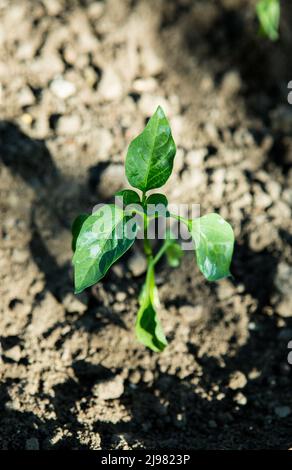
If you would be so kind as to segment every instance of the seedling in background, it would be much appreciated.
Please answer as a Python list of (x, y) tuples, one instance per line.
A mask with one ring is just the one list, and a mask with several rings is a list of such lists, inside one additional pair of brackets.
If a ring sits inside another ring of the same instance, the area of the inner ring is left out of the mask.
[(280, 11), (280, 0), (260, 0), (256, 6), (257, 15), (260, 23), (260, 33), (265, 36), (266, 36), (273, 41), (275, 41), (278, 39), (279, 35)]
[(148, 267), (145, 281), (139, 299), (140, 306), (136, 321), (136, 334), (139, 341), (154, 351), (161, 351), (166, 347), (167, 343), (157, 312), (159, 305), (158, 291), (155, 284), (155, 266), (164, 255), (171, 267), (177, 267), (183, 254), (182, 246), (175, 240), (170, 228), (166, 230), (162, 246), (155, 254), (147, 234), (150, 221), (161, 215), (161, 211), (153, 211), (153, 207), (163, 207), (166, 219), (174, 218), (185, 224), (194, 242), (198, 267), (207, 280), (216, 281), (229, 275), (234, 243), (234, 236), (232, 228), (220, 215), (213, 213), (191, 220), (169, 213), (167, 197), (160, 193), (147, 195), (148, 191), (159, 188), (165, 184), (172, 172), (176, 148), (168, 121), (161, 107), (159, 106), (142, 133), (130, 143), (126, 159), (126, 175), (130, 184), (142, 193), (127, 188), (116, 194), (124, 201), (122, 206), (115, 204), (104, 205), (91, 215), (81, 214), (75, 221), (72, 228), (73, 238), (72, 247), (75, 252), (73, 258), (75, 285), (75, 293), (79, 293), (101, 280), (115, 261), (119, 259), (134, 243), (139, 227), (143, 226), (144, 234), (144, 249)]

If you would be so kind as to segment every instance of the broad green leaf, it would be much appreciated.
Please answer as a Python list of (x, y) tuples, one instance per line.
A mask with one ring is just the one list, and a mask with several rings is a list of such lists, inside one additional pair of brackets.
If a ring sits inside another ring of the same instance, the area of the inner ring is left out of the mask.
[(128, 181), (132, 186), (145, 192), (151, 189), (158, 188), (165, 184), (172, 171), (174, 158), (176, 150), (169, 123), (160, 105), (147, 124), (143, 132), (133, 140), (129, 147), (126, 159), (126, 173)]
[(167, 346), (167, 342), (157, 315), (155, 308), (157, 308), (158, 300), (158, 293), (155, 285), (154, 270), (153, 265), (149, 264), (146, 281), (140, 297), (140, 308), (137, 315), (136, 326), (136, 333), (138, 341), (148, 347), (155, 352), (160, 352)]
[(132, 222), (131, 217), (125, 215), (122, 209), (114, 205), (103, 205), (97, 212), (90, 216), (84, 221), (76, 242), (76, 250), (73, 257), (75, 288), (75, 293), (79, 293), (88, 287), (98, 282), (106, 273), (113, 263), (123, 255), (133, 244), (137, 231), (137, 224)]
[(167, 207), (168, 203), (167, 197), (163, 194), (159, 193), (154, 193), (156, 194), (151, 194), (146, 200), (146, 205), (158, 205), (160, 204), (166, 207)]
[(200, 270), (206, 278), (208, 280), (215, 281), (228, 276), (233, 252), (234, 242), (234, 234), (232, 228), (219, 214), (212, 213), (193, 220), (189, 222), (189, 227), (192, 237), (195, 242), (197, 262)]
[(89, 214), (83, 213), (85, 214), (81, 214), (75, 218), (74, 222), (73, 222), (71, 230), (72, 234), (72, 251), (74, 252), (76, 248), (76, 244), (77, 238), (79, 234), (83, 224), (85, 221), (89, 216)]
[(125, 207), (131, 204), (139, 204), (141, 203), (140, 198), (137, 192), (132, 190), (127, 189), (123, 189), (125, 190), (118, 191), (115, 195), (121, 198), (122, 198), (123, 206)]
[(280, 0), (260, 0), (256, 6), (257, 15), (260, 23), (260, 32), (274, 41), (278, 39), (279, 35), (278, 30), (279, 30), (280, 16)]

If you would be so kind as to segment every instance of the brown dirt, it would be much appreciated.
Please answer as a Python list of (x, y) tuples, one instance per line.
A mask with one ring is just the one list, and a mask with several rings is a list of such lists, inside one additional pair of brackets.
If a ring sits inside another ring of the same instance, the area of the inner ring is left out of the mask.
[[(275, 44), (258, 37), (252, 1), (241, 0), (201, 1), (182, 0), (138, 1), (0, 0), (0, 106), (1, 262), (0, 365), (0, 448), (39, 448), (43, 449), (182, 448), (223, 449), (288, 448), (292, 446), (291, 368), (287, 361), (287, 344), (292, 338), (291, 257), (292, 107), (287, 104), (287, 83), (291, 78), (291, 11), (285, 10), (281, 27), (281, 40)], [(234, 225), (237, 241), (232, 269), (234, 278), (208, 284), (198, 272), (191, 253), (186, 255), (180, 269), (172, 270), (162, 263), (158, 277), (162, 307), (161, 318), (170, 344), (163, 354), (154, 354), (135, 342), (133, 327), (143, 276), (134, 277), (130, 271), (131, 253), (110, 272), (100, 284), (77, 297), (73, 295), (72, 283), (70, 223), (79, 212), (91, 209), (97, 202), (109, 200), (114, 191), (124, 185), (123, 161), (128, 143), (141, 130), (158, 103), (168, 113), (178, 146), (175, 171), (164, 190), (174, 203), (201, 203), (202, 213), (217, 210)], [(66, 99), (56, 96), (63, 91), (58, 76), (68, 81)]]

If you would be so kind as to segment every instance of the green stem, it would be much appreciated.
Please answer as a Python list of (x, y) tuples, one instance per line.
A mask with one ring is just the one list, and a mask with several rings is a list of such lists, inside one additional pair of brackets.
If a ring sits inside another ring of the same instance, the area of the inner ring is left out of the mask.
[(189, 220), (181, 216), (175, 215), (177, 214), (169, 213), (169, 216), (179, 221), (185, 222), (184, 223), (188, 226), (189, 224)]
[[(152, 249), (147, 233), (148, 229), (148, 225), (149, 221), (146, 213), (144, 211), (144, 250), (147, 260), (147, 262), (149, 265), (153, 258), (153, 253)], [(147, 193), (143, 192), (142, 199), (142, 203), (143, 209), (146, 199), (146, 194)]]
[[(169, 242), (169, 240), (165, 240), (162, 246), (155, 256), (153, 255), (153, 251), (149, 240), (147, 234), (148, 225), (151, 218), (148, 218), (147, 214), (145, 212), (144, 215), (144, 250), (147, 260), (148, 268), (153, 267), (156, 265), (161, 258), (165, 252), (168, 246)], [(143, 192), (142, 199), (142, 206), (144, 207), (145, 202), (146, 200), (146, 196), (145, 192)], [(171, 214), (171, 215), (179, 220), (183, 219), (178, 216), (176, 216)], [(184, 221), (187, 222), (186, 218)]]
[(142, 205), (144, 209), (144, 205), (147, 197), (146, 196), (146, 192), (143, 192), (142, 195)]
[(144, 220), (144, 250), (148, 263), (153, 259), (153, 254), (151, 245), (149, 240), (147, 237), (147, 225), (148, 227), (147, 221), (147, 217), (145, 217)]
[(162, 246), (153, 259), (153, 266), (155, 266), (161, 258), (165, 252), (169, 244), (169, 240), (165, 240)]

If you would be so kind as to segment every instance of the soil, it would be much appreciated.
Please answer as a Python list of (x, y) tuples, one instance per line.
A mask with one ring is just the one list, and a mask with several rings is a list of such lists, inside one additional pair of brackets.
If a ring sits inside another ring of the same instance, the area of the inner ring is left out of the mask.
[[(118, 0), (98, 1), (48, 0), (0, 0), (0, 122), (1, 302), (0, 325), (1, 354), (0, 371), (0, 449), (127, 449), (142, 448), (231, 449), (287, 449), (292, 447), (292, 422), (291, 367), (288, 362), (288, 341), (292, 340), (291, 227), (292, 189), (292, 108), (287, 102), (287, 84), (291, 80), (292, 8), (284, 1), (280, 38), (276, 44), (258, 36), (253, 1), (243, 0)], [(200, 203), (202, 212), (219, 211), (235, 228), (236, 244), (232, 270), (233, 277), (216, 283), (207, 283), (196, 267), (193, 253), (187, 252), (179, 269), (173, 270), (161, 262), (157, 278), (162, 306), (160, 316), (170, 344), (162, 354), (154, 354), (136, 342), (133, 326), (137, 309), (137, 297), (144, 279), (139, 245), (110, 271), (102, 282), (78, 296), (73, 295), (70, 226), (75, 216), (102, 201), (110, 201), (114, 191), (125, 186), (123, 164), (128, 143), (138, 134), (159, 103), (169, 116), (178, 148), (174, 172), (164, 189), (170, 201), (177, 203)]]

